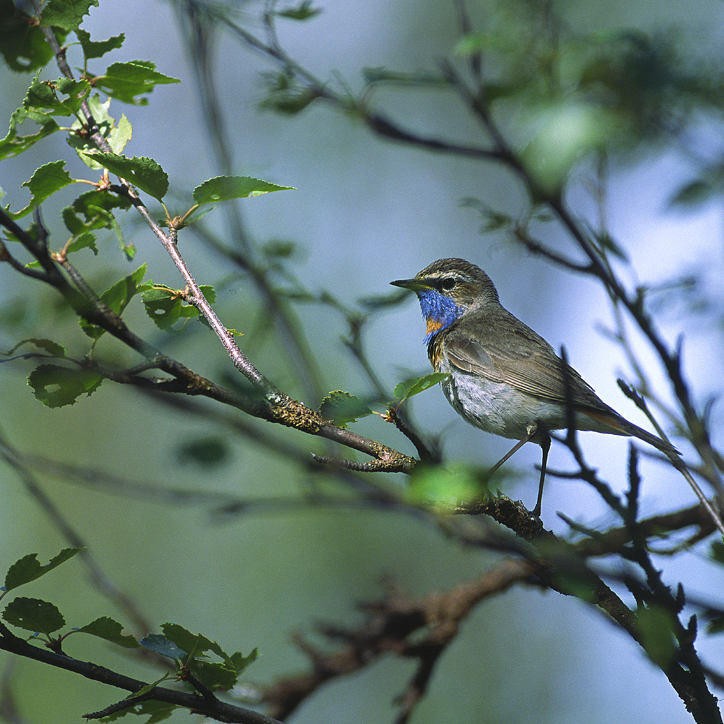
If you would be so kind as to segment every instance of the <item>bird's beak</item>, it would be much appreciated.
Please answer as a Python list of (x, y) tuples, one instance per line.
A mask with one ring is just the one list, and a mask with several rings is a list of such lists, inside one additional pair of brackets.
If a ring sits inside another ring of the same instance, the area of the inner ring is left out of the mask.
[(390, 284), (396, 286), (415, 291), (415, 292), (433, 288), (428, 284), (415, 278), (411, 279), (403, 280), (398, 280), (390, 282)]

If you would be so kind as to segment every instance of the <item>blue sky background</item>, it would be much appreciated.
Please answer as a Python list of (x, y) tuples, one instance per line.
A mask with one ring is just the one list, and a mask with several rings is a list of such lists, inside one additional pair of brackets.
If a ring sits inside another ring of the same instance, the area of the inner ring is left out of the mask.
[[(328, 291), (348, 305), (363, 296), (388, 293), (390, 280), (409, 277), (438, 257), (461, 256), (483, 267), (497, 284), (503, 304), (557, 347), (565, 345), (571, 362), (604, 399), (637, 424), (648, 425), (618, 390), (615, 377), (630, 374), (620, 350), (596, 329), (612, 322), (606, 296), (594, 283), (524, 254), (501, 234), (480, 234), (477, 214), (459, 203), (470, 195), (519, 214), (526, 202), (512, 178), (500, 170), (375, 139), (361, 124), (319, 105), (290, 120), (257, 110), (264, 93), (257, 75), (271, 66), (227, 37), (217, 38), (216, 59), (226, 122), (235, 145), (234, 171), (298, 189), (240, 202), (248, 227), (257, 239), (293, 239), (302, 249), (296, 272), (305, 287)], [(416, 594), (448, 586), (486, 570), (495, 557), (461, 549), (418, 522), (370, 512), (306, 511), (212, 525), (204, 512), (115, 498), (48, 479), (48, 492), (84, 534), (98, 557), (157, 625), (169, 619), (243, 651), (259, 645), (263, 656), (249, 673), (258, 682), (305, 666), (288, 639), (293, 629), (309, 630), (313, 620), (355, 621), (354, 602), (379, 596), (380, 576), (390, 573)], [(415, 724), (455, 721), (602, 724), (606, 722), (689, 722), (689, 717), (659, 671), (610, 623), (575, 600), (521, 588), (479, 607), (442, 661), (430, 692), (414, 718)], [(290, 494), (305, 484), (296, 473), (240, 440), (233, 465), (202, 481), (194, 470), (175, 468), (171, 450), (180, 439), (214, 429), (193, 419), (172, 419), (130, 391), (108, 387), (69, 409), (45, 410), (21, 383), (28, 369), (4, 364), (0, 423), (18, 448), (42, 450), (47, 456), (124, 471), (130, 478), (253, 495)], [(135, 130), (126, 154), (153, 157), (164, 167), (181, 196), (217, 172), (171, 3), (103, 0), (84, 25), (95, 40), (126, 32), (126, 43), (109, 60), (149, 59), (182, 84), (157, 87), (145, 107), (113, 107), (129, 116)], [(640, 283), (653, 284), (688, 271), (700, 273), (715, 304), (722, 306), (722, 208), (716, 204), (687, 214), (667, 210), (668, 200), (691, 169), (686, 158), (670, 150), (660, 156), (615, 163), (608, 198), (609, 229), (629, 252)], [(428, 67), (449, 54), (459, 36), (451, 3), (336, 0), (313, 22), (280, 24), (280, 41), (292, 56), (325, 80), (335, 72), (359, 89), (361, 68), (383, 66), (406, 72)], [(563, 3), (568, 22), (591, 30), (630, 25), (652, 31), (670, 23), (714, 46), (721, 40), (724, 5), (713, 2), (668, 5), (646, 2)], [(381, 661), (372, 669), (323, 691), (294, 717), (297, 724), (392, 721), (391, 702), (412, 671), (404, 662)], [(380, 316), (367, 330), (367, 348), (390, 389), (410, 372), (428, 371), (418, 304), (410, 303)], [(0, 469), (0, 538), (7, 564), (31, 550), (49, 557), (63, 545), (7, 469)], [(401, 91), (377, 93), (372, 99), (411, 130), (480, 143), (479, 130), (464, 110), (451, 110), (447, 94)], [(411, 409), (430, 432), (442, 432), (447, 457), (488, 465), (511, 445), (465, 425), (435, 388), (415, 399)], [(668, 313), (660, 325), (670, 343), (685, 333), (684, 369), (699, 400), (721, 388), (721, 332), (704, 319), (692, 322)], [(342, 320), (330, 310), (309, 306), (298, 309), (307, 335), (322, 362), (328, 388), (365, 394), (360, 372), (341, 345)], [(549, 482), (544, 500), (544, 521), (559, 532), (567, 530), (555, 511), (594, 525), (611, 523), (606, 509), (582, 482)], [(78, 617), (75, 626), (107, 612), (108, 603), (86, 590), (81, 566), (73, 561), (66, 577), (40, 583), (36, 595), (58, 595)], [(17, 188), (41, 162), (63, 158), (82, 173), (58, 135), (18, 159), (3, 163), (4, 201), (25, 205), (28, 196)], [(643, 494), (644, 516), (695, 502), (680, 477), (646, 461)], [(581, 436), (589, 461), (624, 488), (627, 440), (591, 434)], [(128, 224), (139, 254), (124, 274), (146, 261), (155, 280), (178, 286), (176, 272), (150, 231)], [(241, 282), (220, 284), (218, 308), (226, 325), (245, 331), (254, 319), (254, 300)], [(80, 715), (75, 698), (68, 702), (68, 679), (21, 661), (14, 676), (19, 684), (34, 680), (61, 698), (57, 709), (67, 722)], [(208, 373), (224, 368), (223, 351), (199, 335), (189, 349), (179, 339), (163, 341), (179, 359)], [(226, 276), (217, 258), (188, 234), (180, 245), (199, 282), (216, 284)], [(528, 445), (511, 463), (521, 474), (509, 494), (533, 503), (539, 449)], [(685, 575), (693, 593), (713, 590), (697, 555), (665, 564), (669, 583)], [(0, 116), (6, 118), (21, 102), (28, 80), (1, 69)], [(283, 387), (289, 374), (252, 335), (239, 343)], [(0, 304), (8, 304), (29, 285), (0, 267)], [(83, 712), (109, 704), (113, 695), (88, 683)], [(359, 424), (360, 431), (406, 447), (374, 417)], [(59, 198), (44, 206), (45, 221), (63, 242), (56, 214), (68, 199)], [(22, 701), (30, 721), (43, 721), (42, 703), (27, 695)], [(575, 210), (590, 213), (593, 204), (580, 187), (570, 197)], [(549, 463), (557, 469), (571, 465), (566, 451), (554, 446)], [(85, 654), (127, 665), (126, 660), (96, 647)], [(721, 651), (704, 644), (706, 661), (722, 668)], [(217, 211), (209, 223), (225, 235), (224, 215)], [(667, 394), (655, 365), (649, 364), (654, 382)], [(566, 239), (553, 233), (546, 240), (565, 248)], [(78, 266), (92, 273), (95, 260), (87, 257)], [(635, 341), (645, 363), (652, 360), (642, 342)], [(480, 21), (488, 10), (476, 4), (473, 15)], [(703, 128), (702, 144), (714, 142)]]

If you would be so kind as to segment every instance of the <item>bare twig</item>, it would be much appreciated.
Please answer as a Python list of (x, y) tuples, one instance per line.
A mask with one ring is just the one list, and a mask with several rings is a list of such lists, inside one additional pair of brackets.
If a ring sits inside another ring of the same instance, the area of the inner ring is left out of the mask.
[[(304, 386), (310, 403), (319, 402), (324, 394), (317, 365), (304, 338), (301, 327), (295, 323), (273, 286), (266, 271), (254, 261), (254, 245), (242, 217), (238, 204), (225, 204), (223, 208), (226, 214), (230, 237), (239, 250), (230, 250), (230, 257), (249, 275), (262, 297), (264, 306), (272, 315), (275, 321), (275, 327), (284, 340), (290, 362), (294, 365)], [(186, 33), (186, 49), (197, 79), (196, 85), (204, 112), (200, 114), (207, 124), (212, 151), (223, 174), (231, 174), (234, 155), (234, 147), (224, 125), (222, 107), (214, 79), (212, 52), (215, 28), (210, 21), (208, 10), (193, 0), (188, 0), (184, 5), (178, 4), (178, 16)]]
[[(460, 584), (444, 594), (436, 592), (414, 601), (390, 585), (384, 600), (362, 606), (368, 617), (358, 629), (345, 629), (328, 625), (319, 626), (320, 632), (331, 641), (341, 642), (341, 647), (329, 654), (319, 652), (301, 636), (296, 637), (297, 645), (311, 658), (312, 671), (279, 679), (264, 690), (263, 699), (271, 708), (272, 715), (286, 720), (305, 699), (330, 680), (353, 673), (386, 654), (416, 658), (419, 662), (417, 671), (401, 698), (400, 722), (404, 722), (427, 688), (435, 664), (447, 646), (455, 639), (461, 622), (478, 602), (505, 591), (517, 582), (527, 580), (535, 570), (528, 562), (507, 559), (473, 582)], [(419, 631), (424, 632), (421, 639), (414, 638)]]

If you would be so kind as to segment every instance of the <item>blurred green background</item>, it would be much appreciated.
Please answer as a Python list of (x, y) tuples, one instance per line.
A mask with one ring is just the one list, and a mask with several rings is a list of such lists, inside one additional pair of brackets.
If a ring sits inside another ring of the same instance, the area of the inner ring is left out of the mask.
[[(564, 343), (571, 361), (603, 398), (636, 423), (646, 424), (616, 388), (615, 378), (627, 365), (618, 348), (595, 329), (611, 322), (605, 295), (590, 280), (568, 274), (522, 252), (503, 234), (480, 234), (477, 213), (459, 202), (472, 195), (516, 215), (526, 202), (515, 180), (498, 168), (380, 141), (356, 121), (318, 104), (292, 119), (261, 112), (257, 105), (266, 93), (258, 77), (270, 64), (220, 33), (213, 42), (226, 125), (235, 142), (234, 171), (298, 189), (240, 202), (248, 228), (257, 240), (288, 239), (298, 244), (295, 271), (304, 288), (327, 292), (349, 306), (361, 297), (387, 293), (389, 280), (409, 277), (438, 257), (461, 256), (483, 267), (495, 281), (505, 306), (559, 348)], [(356, 622), (356, 602), (378, 598), (386, 575), (417, 595), (478, 575), (496, 559), (490, 554), (463, 549), (420, 520), (372, 510), (321, 508), (214, 517), (207, 506), (135, 499), (41, 475), (45, 489), (118, 586), (132, 597), (155, 627), (171, 620), (220, 642), (227, 650), (259, 648), (262, 657), (248, 672), (251, 681), (263, 682), (307, 666), (289, 639), (293, 631), (311, 632), (314, 621)], [(440, 663), (430, 691), (412, 720), (418, 724), (446, 721), (602, 724), (610, 722), (689, 722), (689, 716), (661, 674), (614, 626), (575, 600), (520, 588), (481, 605)], [(50, 411), (37, 402), (23, 380), (32, 367), (17, 361), (1, 365), (0, 427), (19, 450), (122, 474), (135, 481), (254, 497), (297, 495), (311, 484), (306, 475), (271, 453), (195, 417), (174, 414), (130, 389), (109, 385), (74, 406)], [(188, 55), (184, 51), (172, 2), (102, 0), (84, 24), (95, 40), (125, 32), (127, 42), (109, 60), (149, 59), (182, 84), (157, 87), (148, 106), (122, 108), (135, 128), (126, 154), (153, 157), (163, 165), (183, 201), (171, 213), (184, 213), (192, 187), (217, 173)], [(660, 152), (614, 160), (608, 201), (610, 229), (627, 249), (643, 283), (652, 284), (685, 272), (698, 274), (712, 303), (722, 304), (722, 204), (709, 204), (692, 213), (672, 212), (666, 205), (692, 166), (685, 155), (663, 145)], [(280, 41), (290, 54), (324, 80), (338, 73), (357, 90), (363, 66), (415, 71), (450, 55), (460, 35), (451, 2), (334, 0), (312, 22), (279, 24)], [(562, 2), (556, 8), (570, 25), (588, 32), (628, 26), (655, 33), (673, 26), (703, 53), (718, 52), (724, 22), (721, 2), (639, 2)], [(230, 279), (220, 259), (190, 233), (181, 236), (181, 249), (199, 282), (218, 285), (218, 312), (226, 325), (242, 331), (240, 346), (270, 378), (293, 395), (304, 395), (263, 323), (258, 300), (243, 280)], [(293, 717), (300, 724), (389, 722), (394, 719), (393, 701), (412, 673), (412, 663), (382, 660), (367, 671), (326, 687)], [(9, 676), (27, 722), (71, 722), (114, 701), (115, 692), (30, 661), (17, 661)], [(8, 467), (0, 467), (0, 565), (6, 567), (29, 551), (46, 560), (65, 544)], [(409, 374), (427, 372), (422, 323), (414, 301), (378, 316), (365, 332), (368, 353), (389, 389)], [(84, 340), (74, 321), (56, 308), (57, 299), (0, 265), (1, 348), (13, 346), (9, 319), (19, 313), (35, 336)], [(473, 120), (444, 94), (401, 89), (374, 95), (374, 102), (421, 134), (482, 143)], [(296, 310), (327, 387), (366, 395), (367, 382), (339, 339), (347, 332), (339, 313), (308, 304)], [(465, 425), (435, 388), (410, 403), (416, 420), (430, 433), (441, 434), (447, 456), (485, 465), (498, 459), (510, 445)], [(682, 321), (677, 309), (666, 309), (660, 324), (669, 340), (686, 331), (686, 374), (700, 400), (721, 385), (721, 329), (707, 315)], [(76, 559), (34, 585), (27, 595), (54, 597), (73, 627), (105, 614), (121, 617), (87, 582), (82, 564)], [(128, 321), (187, 365), (216, 379), (232, 368), (214, 337), (202, 327), (176, 337), (151, 331), (139, 304), (129, 307)], [(591, 524), (611, 523), (596, 496), (579, 482), (549, 482), (543, 508), (545, 524), (565, 532), (556, 510)], [(21, 157), (3, 162), (4, 203), (26, 204), (20, 185), (40, 163), (64, 157), (81, 169), (58, 133)], [(146, 261), (152, 279), (177, 287), (181, 281), (157, 240), (129, 219), (125, 233), (138, 247), (134, 263), (114, 262), (124, 274)], [(213, 471), (179, 463), (178, 450), (188, 440), (219, 433), (229, 438), (231, 460)], [(694, 502), (680, 478), (658, 469), (644, 485), (644, 515)], [(626, 441), (585, 434), (585, 452), (604, 477), (625, 486)], [(148, 680), (150, 671), (96, 641), (74, 641), (68, 652)], [(522, 476), (505, 491), (532, 503), (538, 449), (528, 446), (512, 462)], [(7, 118), (20, 103), (29, 80), (3, 69), (0, 117)], [(354, 428), (411, 454), (410, 445), (374, 415)], [(685, 575), (696, 592), (699, 560), (692, 556), (668, 570), (671, 582)], [(44, 219), (61, 244), (57, 213), (67, 199), (61, 192), (43, 207)], [(319, 452), (319, 441), (274, 429), (281, 438)], [(223, 213), (217, 210), (208, 221), (230, 246)], [(469, 2), (476, 23), (491, 16), (492, 4)], [(571, 205), (591, 213), (591, 201), (579, 190)], [(721, 652), (704, 644), (704, 659), (722, 666)], [(566, 467), (568, 456), (554, 447), (551, 466)], [(104, 288), (89, 255), (86, 270), (98, 289)], [(237, 4), (239, 12), (258, 12), (259, 4)]]

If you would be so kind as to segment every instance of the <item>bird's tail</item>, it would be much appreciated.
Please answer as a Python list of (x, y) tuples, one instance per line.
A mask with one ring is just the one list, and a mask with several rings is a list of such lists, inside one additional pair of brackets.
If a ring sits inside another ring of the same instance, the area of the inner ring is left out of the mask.
[(607, 432), (611, 434), (615, 434), (635, 437), (651, 445), (671, 459), (673, 456), (679, 459), (680, 455), (678, 450), (668, 442), (628, 421), (613, 410), (609, 413), (596, 410), (586, 410), (585, 414), (592, 418), (605, 427)]

